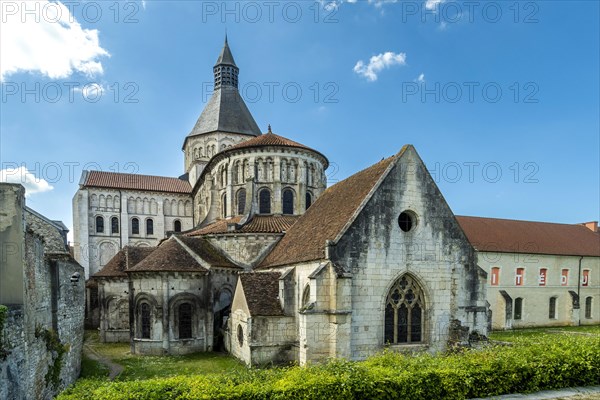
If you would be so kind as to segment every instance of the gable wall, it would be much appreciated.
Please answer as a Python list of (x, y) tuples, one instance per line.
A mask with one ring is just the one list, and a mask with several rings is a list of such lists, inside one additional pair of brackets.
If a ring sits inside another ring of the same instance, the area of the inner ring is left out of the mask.
[[(437, 187), (413, 149), (409, 148), (402, 156), (338, 244), (330, 250), (332, 259), (353, 274), (352, 303), (351, 355), (353, 359), (362, 359), (382, 349), (384, 338), (384, 315), (386, 296), (394, 281), (404, 273), (409, 272), (420, 281), (426, 294), (425, 338), (431, 349), (443, 349), (448, 338), (450, 321), (457, 318), (465, 325), (468, 319), (463, 307), (472, 304), (485, 305), (485, 296), (478, 292), (481, 288), (473, 250), (460, 229)], [(409, 232), (403, 232), (398, 226), (398, 215), (405, 210), (410, 210), (417, 215), (417, 225)], [(475, 293), (475, 299), (471, 300), (471, 292)], [(485, 320), (482, 325), (478, 329), (485, 329)]]

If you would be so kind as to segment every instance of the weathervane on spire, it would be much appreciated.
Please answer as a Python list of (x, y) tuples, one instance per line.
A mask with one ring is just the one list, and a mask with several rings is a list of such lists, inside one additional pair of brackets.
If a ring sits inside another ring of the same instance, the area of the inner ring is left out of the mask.
[(272, 133), (271, 126), (272, 125), (268, 124), (268, 133)]

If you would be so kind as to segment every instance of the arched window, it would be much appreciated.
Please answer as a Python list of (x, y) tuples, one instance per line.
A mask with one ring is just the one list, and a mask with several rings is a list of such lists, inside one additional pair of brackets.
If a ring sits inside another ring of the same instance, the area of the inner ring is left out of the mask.
[(96, 219), (96, 232), (99, 233), (103, 233), (104, 231), (104, 218), (101, 216), (97, 216)]
[(240, 189), (237, 193), (237, 211), (238, 215), (243, 215), (245, 211), (246, 195), (246, 190), (244, 189)]
[(312, 204), (312, 196), (310, 192), (307, 192), (305, 196), (305, 205), (306, 203), (305, 209), (307, 210)]
[(146, 222), (146, 234), (149, 235), (153, 235), (153, 220), (151, 219), (147, 219)]
[(192, 307), (190, 303), (184, 303), (178, 306), (178, 323), (179, 339), (187, 339), (192, 338)]
[(131, 228), (132, 226), (131, 232), (132, 234), (137, 235), (139, 234), (139, 219), (137, 218), (133, 218), (131, 222)]
[(589, 297), (586, 297), (585, 306), (585, 318), (587, 319), (591, 319), (592, 317), (592, 303), (593, 299), (591, 296), (587, 296)]
[(557, 318), (556, 311), (556, 306), (557, 298), (555, 297), (550, 297), (549, 302), (549, 319), (555, 319)]
[(294, 195), (292, 190), (290, 189), (286, 189), (283, 191), (282, 198), (283, 210), (283, 214), (292, 215), (294, 214)]
[(174, 231), (177, 232), (181, 232), (181, 222), (179, 220), (175, 220), (174, 223)]
[(387, 296), (385, 312), (385, 335), (384, 339), (385, 343), (393, 344), (404, 343), (417, 343), (423, 341), (423, 324), (425, 307), (424, 294), (421, 288), (415, 280), (410, 275), (404, 275), (394, 283)]
[(146, 339), (151, 339), (151, 322), (150, 305), (147, 303), (142, 303), (141, 306), (140, 318), (141, 320), (141, 338)]
[(271, 212), (271, 194), (269, 190), (268, 189), (264, 189), (259, 192), (259, 213), (262, 214), (270, 214)]
[(222, 213), (222, 217), (225, 218), (227, 217), (227, 195), (223, 193), (221, 207)]
[(302, 297), (302, 307), (306, 307), (309, 305), (310, 301), (310, 285), (307, 285), (304, 290)]
[(117, 217), (112, 217), (111, 220), (111, 233), (116, 234), (114, 233), (119, 233), (119, 221)]
[(523, 299), (521, 298), (516, 298), (514, 302), (514, 319), (517, 320), (521, 320), (522, 318)]

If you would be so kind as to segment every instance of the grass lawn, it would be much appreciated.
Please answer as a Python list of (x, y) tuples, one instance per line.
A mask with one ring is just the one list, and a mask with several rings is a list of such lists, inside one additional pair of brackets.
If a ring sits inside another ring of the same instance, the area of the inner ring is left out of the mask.
[(81, 365), (81, 371), (80, 378), (104, 378), (108, 377), (109, 373), (109, 369), (105, 366), (99, 362), (91, 359), (85, 355), (83, 355)]
[[(131, 354), (129, 343), (99, 343), (98, 331), (86, 331), (85, 338), (86, 345), (102, 357), (106, 358), (115, 363), (123, 366), (124, 370), (115, 380), (119, 381), (148, 379), (158, 377), (165, 377), (179, 375), (192, 375), (217, 374), (227, 371), (245, 370), (246, 366), (229, 355), (218, 353), (199, 353), (182, 356), (143, 356)], [(85, 357), (82, 367), (82, 377), (106, 377), (108, 369), (94, 361)]]
[(504, 341), (512, 341), (522, 337), (534, 337), (546, 333), (567, 333), (600, 335), (600, 325), (592, 325), (590, 326), (576, 326), (554, 327), (531, 328), (500, 331), (494, 331), (489, 334), (489, 338), (493, 340)]

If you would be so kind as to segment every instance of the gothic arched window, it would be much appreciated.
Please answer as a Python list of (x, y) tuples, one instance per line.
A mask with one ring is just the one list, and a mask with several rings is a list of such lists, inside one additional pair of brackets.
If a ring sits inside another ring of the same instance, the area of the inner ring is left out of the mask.
[(133, 218), (131, 222), (131, 228), (132, 226), (131, 233), (135, 235), (139, 234), (139, 219), (137, 218)]
[(294, 195), (292, 190), (290, 189), (286, 189), (283, 191), (282, 198), (283, 210), (283, 214), (292, 215), (294, 214)]
[(423, 327), (425, 307), (424, 293), (418, 283), (409, 275), (404, 275), (394, 283), (387, 296), (385, 311), (385, 332), (384, 341), (387, 344), (416, 343), (423, 341)]
[(146, 234), (149, 235), (153, 235), (153, 220), (151, 219), (147, 219), (146, 222)]
[(140, 318), (141, 322), (141, 338), (146, 339), (151, 339), (151, 322), (150, 305), (147, 303), (142, 303), (141, 306)]
[(179, 220), (175, 220), (174, 223), (174, 232), (181, 232), (181, 222)]
[(237, 193), (237, 211), (238, 215), (243, 215), (245, 211), (246, 195), (246, 190), (244, 189), (240, 189)]
[(262, 214), (270, 214), (271, 212), (271, 194), (269, 190), (268, 189), (264, 189), (259, 192), (259, 213)]
[(111, 220), (111, 233), (116, 234), (114, 233), (119, 233), (119, 221), (117, 217), (112, 217)]
[(101, 216), (97, 216), (96, 219), (96, 232), (99, 233), (103, 233), (104, 231), (104, 218)]
[(179, 339), (187, 339), (192, 338), (192, 305), (189, 303), (184, 303), (178, 306), (178, 323)]

